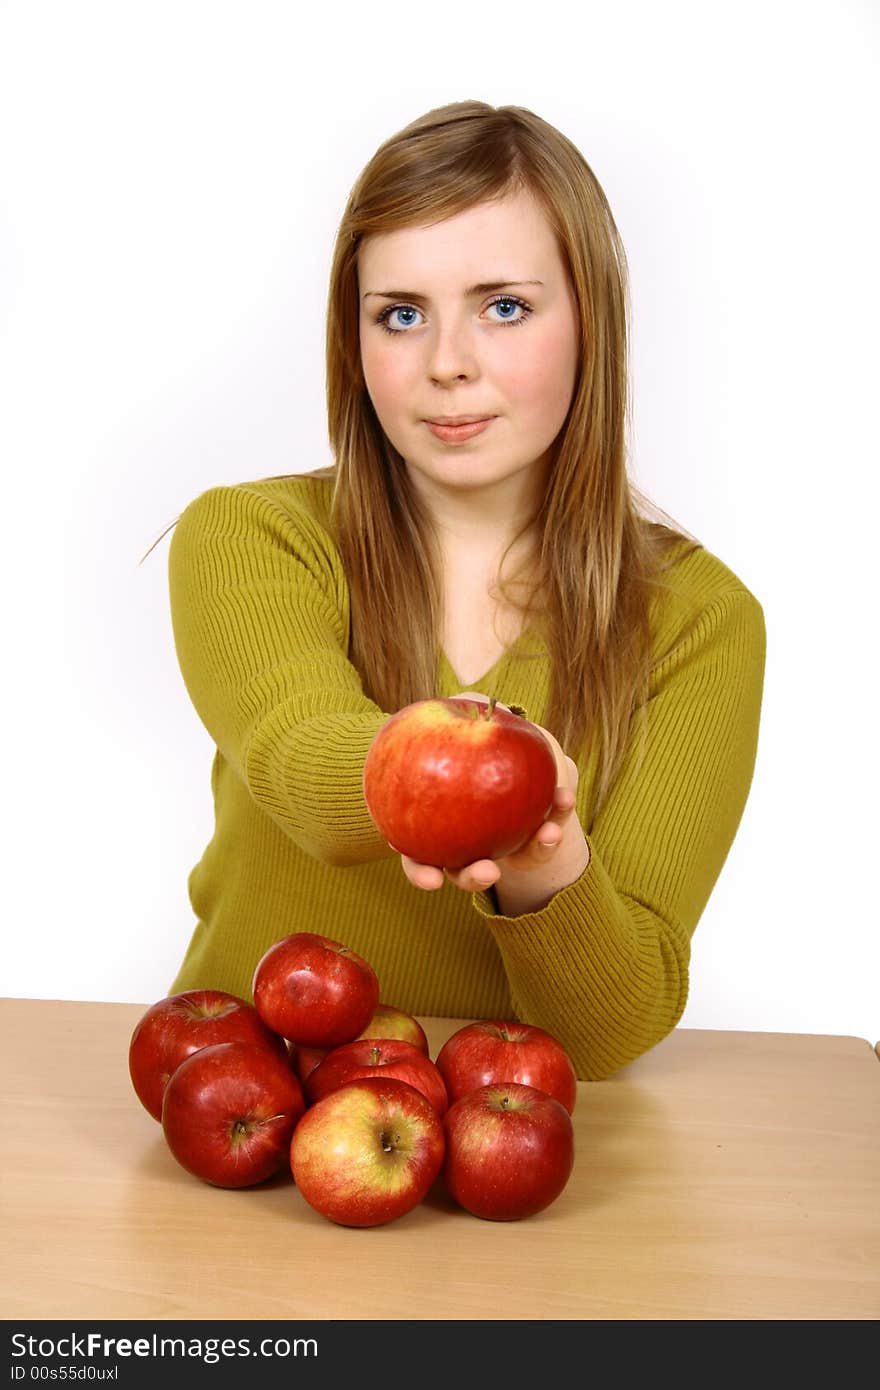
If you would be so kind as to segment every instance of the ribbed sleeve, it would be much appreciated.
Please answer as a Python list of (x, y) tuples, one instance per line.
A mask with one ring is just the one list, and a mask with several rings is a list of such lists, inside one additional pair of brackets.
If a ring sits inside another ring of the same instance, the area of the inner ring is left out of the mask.
[(211, 488), (192, 502), (177, 523), (168, 553), (172, 624), (178, 661), (191, 701), (221, 754), (241, 778), (256, 803), (306, 852), (337, 865), (390, 856), (391, 850), (374, 829), (362, 796), (361, 775), (369, 743), (388, 715), (365, 697), (357, 672), (347, 659), (348, 597), (326, 549), (326, 537), (306, 511), (293, 517), (275, 502), (244, 486)]
[(591, 859), (578, 881), (556, 894), (542, 911), (511, 918), (496, 914), (490, 894), (473, 895), (475, 908), (487, 921), (502, 954), (518, 1015), (549, 1030), (569, 1047), (581, 1077), (604, 1077), (666, 1036), (680, 1018), (687, 999), (690, 938), (729, 851), (747, 799), (756, 756), (765, 656), (765, 628), (762, 607), (747, 590), (727, 594), (705, 611), (672, 655), (655, 670), (649, 702), (645, 753), (640, 765), (633, 745), (612, 793), (587, 835)]

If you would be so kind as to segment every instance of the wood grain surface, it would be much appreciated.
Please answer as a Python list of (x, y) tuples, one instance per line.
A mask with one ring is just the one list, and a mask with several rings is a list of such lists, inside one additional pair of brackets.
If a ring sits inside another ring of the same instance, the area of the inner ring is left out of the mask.
[[(306, 1205), (286, 1172), (260, 1186), (236, 1191), (211, 1187), (179, 1168), (131, 1086), (127, 1068), (128, 1038), (147, 1005), (8, 999), (0, 1001), (5, 1129), (2, 1195), (2, 1318), (285, 1319), (601, 1319), (605, 1320), (876, 1319), (880, 1313), (880, 1070), (872, 1043), (854, 1037), (678, 1030), (645, 1056), (606, 1081), (578, 1086), (575, 1172), (560, 1199), (524, 1222), (481, 1222), (453, 1205), (439, 1181), (420, 1207), (389, 1225), (360, 1231), (332, 1225)], [(461, 1020), (423, 1019), (433, 1055)]]

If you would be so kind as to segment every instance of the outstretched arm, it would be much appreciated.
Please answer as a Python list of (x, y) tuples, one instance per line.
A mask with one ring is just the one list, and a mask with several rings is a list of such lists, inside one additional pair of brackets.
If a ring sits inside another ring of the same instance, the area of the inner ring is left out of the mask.
[(343, 865), (390, 857), (393, 853), (370, 821), (362, 793), (362, 770), (369, 744), (388, 716), (364, 694), (358, 672), (348, 660), (348, 592), (327, 534), (306, 510), (293, 514), (247, 485), (212, 488), (191, 502), (178, 522), (168, 554), (172, 625), (179, 664), (192, 704), (218, 748), (264, 811), (304, 850), (330, 864)]

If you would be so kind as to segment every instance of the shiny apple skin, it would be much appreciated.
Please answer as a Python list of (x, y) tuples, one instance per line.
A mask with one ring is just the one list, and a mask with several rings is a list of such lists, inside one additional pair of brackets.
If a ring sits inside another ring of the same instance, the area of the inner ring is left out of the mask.
[(444, 1120), (446, 1151), (443, 1172), (444, 1182), (453, 1200), (474, 1216), (493, 1221), (517, 1220), (537, 1214), (556, 1200), (565, 1188), (574, 1166), (574, 1134), (570, 1114), (558, 1100), (530, 1086), (495, 1084), (472, 1091), (451, 1105)]
[(448, 1107), (448, 1097), (443, 1079), (435, 1064), (418, 1048), (400, 1039), (356, 1039), (332, 1050), (308, 1076), (304, 1088), (308, 1100), (313, 1103), (350, 1081), (376, 1077), (399, 1079), (419, 1090), (432, 1105), (441, 1119)]
[(441, 1170), (445, 1146), (442, 1120), (421, 1092), (397, 1079), (372, 1077), (342, 1085), (308, 1108), (294, 1131), (290, 1149), (291, 1170), (298, 1190), (306, 1202), (327, 1219), (344, 1226), (367, 1227), (383, 1224), (405, 1215), (423, 1200)]
[(257, 964), (253, 979), (254, 1007), (267, 1026), (294, 1044), (308, 1047), (331, 1048), (356, 1038), (372, 1017), (379, 1001), (379, 983), (375, 971), (367, 961), (335, 939), (314, 933), (300, 931), (281, 939), (268, 949)]
[(331, 1049), (309, 1047), (289, 1043), (290, 1055), (290, 1064), (304, 1088), (305, 1082), (310, 1074)]
[(537, 1088), (557, 1098), (571, 1114), (577, 1099), (577, 1076), (572, 1059), (559, 1041), (548, 1032), (536, 1026), (515, 1021), (490, 1019), (475, 1022), (462, 1026), (442, 1045), (435, 1062), (444, 1080), (451, 1104), (470, 1091), (494, 1082), (513, 1082)]
[(383, 836), (395, 850), (423, 863), (456, 870), (484, 858), (499, 859), (522, 847), (536, 832), (551, 809), (556, 785), (556, 763), (549, 742), (537, 727), (514, 713), (470, 699), (432, 698), (412, 703), (391, 716), (374, 737), (364, 762), (363, 791), (369, 814)]
[(413, 1016), (393, 1006), (380, 1002), (371, 1020), (359, 1035), (360, 1038), (399, 1039), (415, 1046), (427, 1056), (429, 1052), (428, 1039), (422, 1027)]
[(306, 1107), (301, 1085), (286, 1061), (266, 1049), (248, 1043), (233, 1042), (212, 1045), (188, 1057), (176, 1070), (165, 1089), (162, 1111), (162, 1127), (171, 1153), (187, 1171), (207, 1182), (222, 1187), (236, 1188), (258, 1184), (282, 1169), (287, 1162), (292, 1134)]
[(253, 1006), (243, 999), (224, 991), (205, 989), (174, 994), (154, 1003), (139, 1020), (132, 1034), (129, 1047), (129, 1072), (136, 1095), (156, 1121), (161, 1121), (162, 1097), (167, 1082), (180, 1063), (188, 1056), (206, 1046), (222, 1042), (235, 1041), (262, 1043), (282, 1058), (286, 1051), (283, 1040), (262, 1021)]
[[(393, 1006), (380, 1002), (368, 1024), (359, 1034), (358, 1038), (405, 1041), (417, 1047), (426, 1057), (429, 1053), (429, 1045), (427, 1037), (421, 1026), (413, 1016)], [(308, 1047), (290, 1042), (289, 1047), (291, 1065), (304, 1086), (309, 1075), (323, 1058), (333, 1049)]]

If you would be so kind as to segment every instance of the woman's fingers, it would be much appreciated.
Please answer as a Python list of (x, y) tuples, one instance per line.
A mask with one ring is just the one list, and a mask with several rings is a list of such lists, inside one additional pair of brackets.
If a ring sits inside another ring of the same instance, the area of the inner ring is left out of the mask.
[[(563, 838), (564, 826), (574, 809), (575, 797), (570, 788), (557, 787), (550, 812), (533, 837), (520, 849), (505, 857), (503, 863), (514, 869), (527, 869), (548, 862)], [(501, 876), (501, 866), (498, 861), (484, 859), (457, 870), (422, 864), (405, 855), (401, 855), (402, 866), (408, 879), (415, 887), (430, 891), (439, 889), (447, 877), (456, 886), (466, 892), (484, 891), (498, 881)]]
[(416, 887), (429, 891), (437, 890), (444, 885), (444, 871), (434, 866), (421, 864), (406, 855), (401, 855), (401, 861), (404, 872), (411, 883)]
[[(504, 858), (504, 864), (516, 870), (533, 868), (548, 862), (563, 838), (565, 824), (574, 812), (575, 794), (571, 787), (557, 786), (550, 811), (541, 825), (526, 845)], [(443, 886), (445, 877), (465, 892), (484, 891), (501, 878), (501, 866), (498, 861), (484, 859), (457, 870), (422, 864), (401, 853), (401, 861), (404, 872), (413, 886), (428, 891), (435, 891)]]
[(467, 892), (484, 891), (498, 880), (500, 876), (500, 869), (497, 862), (489, 859), (484, 859), (459, 870), (445, 870), (446, 874), (457, 887)]
[(515, 870), (532, 869), (548, 863), (564, 837), (565, 825), (574, 812), (575, 802), (575, 792), (569, 787), (557, 786), (550, 811), (541, 826), (525, 845), (505, 858), (505, 866)]
[(496, 861), (484, 859), (458, 870), (444, 869), (420, 863), (405, 855), (401, 855), (401, 861), (404, 872), (412, 885), (430, 892), (442, 887), (446, 877), (458, 887), (467, 892), (482, 891), (497, 881), (500, 876), (500, 869)]
[[(573, 811), (576, 803), (576, 796), (574, 788), (570, 786), (557, 786), (555, 790), (552, 804), (544, 823), (544, 827), (551, 823), (562, 826)], [(537, 833), (540, 837), (544, 829), (543, 825)]]
[(576, 790), (578, 779), (578, 770), (575, 761), (565, 753), (555, 736), (542, 726), (535, 725), (546, 738), (554, 755), (557, 771), (557, 782), (561, 785), (569, 787)]

